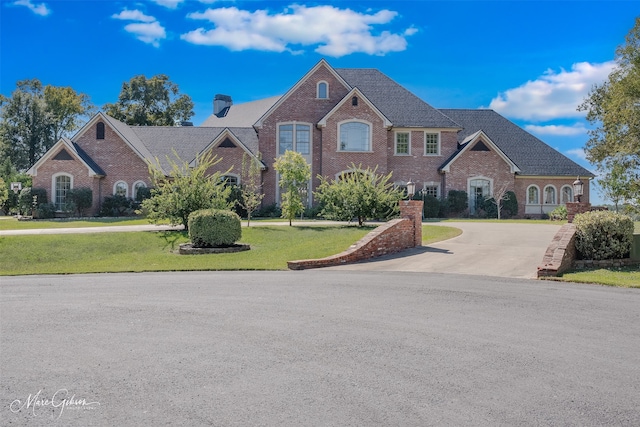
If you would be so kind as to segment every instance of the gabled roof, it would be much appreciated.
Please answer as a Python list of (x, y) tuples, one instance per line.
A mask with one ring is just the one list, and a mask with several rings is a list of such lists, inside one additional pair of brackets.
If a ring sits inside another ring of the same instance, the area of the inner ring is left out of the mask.
[(520, 175), (559, 176), (571, 176), (594, 177), (593, 173), (571, 160), (504, 117), (492, 110), (454, 109), (440, 109), (442, 113), (461, 125), (463, 129), (458, 133), (458, 142), (464, 145), (467, 138), (481, 130), (520, 170)]
[(252, 127), (282, 96), (275, 96), (268, 98), (240, 104), (236, 104), (230, 107), (227, 114), (223, 117), (219, 117), (213, 114), (206, 119), (200, 126), (205, 127)]
[(406, 89), (376, 69), (350, 69), (340, 68), (335, 70), (351, 88), (356, 87), (393, 123), (394, 127), (461, 128), (456, 122), (428, 104)]
[(321, 67), (326, 67), (328, 71), (334, 75), (336, 79), (344, 85), (348, 89), (352, 89), (353, 87), (346, 83), (340, 75), (328, 64), (326, 60), (322, 59), (310, 70), (292, 87), (279, 99), (255, 122), (254, 126), (258, 128), (262, 126), (262, 122), (275, 110), (311, 76)]
[(32, 167), (28, 169), (26, 173), (33, 176), (37, 176), (37, 170), (40, 165), (51, 158), (52, 158), (53, 153), (58, 153), (61, 146), (73, 157), (80, 162), (87, 168), (89, 176), (104, 176), (105, 172), (89, 157), (90, 156), (76, 144), (67, 138), (62, 137), (52, 148), (48, 150), (46, 154), (35, 163)]
[[(259, 164), (262, 170), (268, 169), (266, 165), (258, 156), (258, 141), (256, 131), (252, 128), (225, 128), (213, 141), (201, 150), (198, 154), (202, 154), (211, 148), (218, 146), (228, 138), (239, 146), (255, 161)], [(248, 144), (254, 146), (254, 150), (253, 151), (246, 145)], [(196, 161), (194, 158), (192, 162)], [(238, 133), (241, 137), (237, 135)]]
[[(473, 134), (464, 139), (462, 143), (461, 149), (454, 153), (439, 169), (440, 171), (449, 172), (451, 164), (452, 164), (467, 151), (477, 143), (482, 143), (486, 146), (487, 145), (503, 159), (510, 167), (511, 174), (520, 172), (519, 168), (481, 129)], [(486, 151), (486, 147), (484, 147)]]
[(372, 108), (377, 115), (384, 121), (384, 126), (388, 128), (392, 126), (392, 124), (389, 120), (358, 88), (353, 88), (339, 103), (331, 110), (318, 122), (318, 126), (324, 127), (328, 118), (332, 115), (343, 105), (347, 102), (351, 102), (352, 97), (356, 96)]

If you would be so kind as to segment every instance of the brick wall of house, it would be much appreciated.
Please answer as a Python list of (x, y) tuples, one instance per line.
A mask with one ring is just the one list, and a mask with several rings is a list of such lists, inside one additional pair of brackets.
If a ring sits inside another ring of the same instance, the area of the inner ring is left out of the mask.
[(111, 196), (114, 192), (114, 186), (116, 182), (123, 181), (127, 184), (128, 190), (127, 196), (132, 198), (133, 192), (133, 184), (138, 181), (142, 181), (148, 186), (150, 186), (148, 167), (145, 161), (141, 158), (113, 131), (109, 125), (105, 123), (105, 139), (96, 139), (96, 123), (75, 141), (104, 171), (106, 176), (102, 181), (102, 197)]
[(515, 180), (514, 175), (510, 170), (510, 166), (494, 151), (476, 151), (468, 150), (451, 164), (449, 173), (447, 173), (446, 182), (445, 195), (451, 190), (463, 190), (469, 193), (468, 184), (468, 180), (477, 177), (482, 177), (492, 179), (493, 183), (492, 191), (499, 189), (505, 184), (507, 184), (507, 189), (511, 191), (515, 190)]
[[(518, 176), (515, 181), (515, 187), (518, 203), (519, 217), (539, 217), (547, 210), (552, 209), (559, 204), (561, 204), (561, 188), (566, 185), (571, 187), (577, 177), (538, 177)], [(527, 190), (531, 185), (535, 185), (539, 188), (541, 205), (535, 206), (530, 206), (529, 212), (526, 212), (527, 208)], [(556, 204), (545, 209), (544, 202), (544, 190), (547, 185), (551, 185), (555, 187), (556, 191)], [(584, 194), (581, 198), (582, 202), (589, 203), (590, 187), (590, 183), (588, 179), (582, 179), (584, 186), (583, 190)], [(537, 213), (532, 213), (534, 211)]]
[(75, 159), (69, 160), (53, 160), (56, 155), (62, 151), (63, 147), (51, 153), (50, 160), (46, 161), (37, 169), (36, 173), (33, 177), (32, 184), (33, 188), (44, 188), (47, 192), (47, 197), (50, 203), (55, 203), (55, 184), (52, 177), (56, 174), (62, 173), (72, 175), (72, 184), (73, 188), (91, 188), (93, 195), (93, 201), (92, 208), (87, 213), (87, 215), (93, 215), (97, 213), (97, 207), (99, 203), (101, 191), (101, 179), (89, 175), (88, 168), (80, 161)]
[[(277, 127), (279, 123), (296, 121), (310, 124), (312, 131), (312, 166), (313, 188), (319, 184), (317, 176), (323, 170), (322, 158), (323, 136), (321, 131), (314, 126), (348, 93), (347, 88), (324, 66), (320, 66), (317, 70), (300, 83), (296, 90), (289, 94), (288, 98), (264, 120), (259, 130), (260, 148), (263, 160), (268, 168), (263, 175), (263, 190), (265, 194), (263, 205), (269, 205), (276, 202), (276, 171), (272, 168), (277, 156)], [(328, 83), (328, 99), (316, 99), (318, 81), (324, 81)]]
[(222, 160), (213, 167), (207, 170), (208, 175), (217, 172), (225, 173), (231, 169), (229, 173), (236, 176), (241, 177), (242, 173), (242, 165), (243, 155), (247, 152), (239, 146), (234, 147), (214, 147), (210, 152)]

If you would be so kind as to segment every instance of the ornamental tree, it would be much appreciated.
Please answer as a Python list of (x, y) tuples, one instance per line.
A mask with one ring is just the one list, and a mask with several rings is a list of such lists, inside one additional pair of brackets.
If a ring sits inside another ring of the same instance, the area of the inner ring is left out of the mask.
[(304, 211), (304, 204), (302, 198), (303, 194), (307, 188), (309, 179), (311, 178), (311, 169), (309, 165), (301, 154), (293, 151), (287, 150), (284, 154), (278, 158), (274, 164), (274, 168), (279, 174), (279, 185), (283, 191), (281, 204), (282, 212), (282, 217), (288, 219), (291, 227), (293, 218)]

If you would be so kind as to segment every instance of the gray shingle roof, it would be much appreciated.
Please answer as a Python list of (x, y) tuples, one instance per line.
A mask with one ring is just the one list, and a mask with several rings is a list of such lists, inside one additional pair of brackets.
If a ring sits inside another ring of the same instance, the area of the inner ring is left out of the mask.
[(104, 171), (79, 145), (74, 142), (70, 141), (68, 142), (73, 148), (78, 156), (98, 175), (107, 175)]
[(499, 114), (492, 110), (456, 109), (441, 109), (440, 111), (462, 126), (463, 130), (458, 133), (458, 142), (462, 143), (467, 136), (481, 130), (521, 169), (520, 175), (567, 176), (573, 176), (594, 177), (592, 173), (560, 153), (542, 141)]
[(458, 124), (382, 73), (375, 69), (348, 69), (340, 68), (335, 70), (352, 88), (356, 87), (393, 123), (394, 127), (418, 127), (441, 128), (459, 128)]
[(231, 106), (226, 116), (222, 117), (218, 117), (212, 114), (200, 125), (204, 127), (252, 127), (282, 96), (273, 97), (245, 103), (237, 104)]

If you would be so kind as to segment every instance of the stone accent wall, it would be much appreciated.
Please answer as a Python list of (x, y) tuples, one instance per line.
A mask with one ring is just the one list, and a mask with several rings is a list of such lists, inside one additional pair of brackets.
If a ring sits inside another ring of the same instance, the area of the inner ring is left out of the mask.
[(537, 277), (542, 277), (557, 276), (571, 268), (576, 258), (577, 254), (575, 247), (575, 237), (576, 229), (574, 224), (565, 224), (555, 235), (543, 258), (542, 265), (538, 266)]
[(422, 201), (400, 201), (400, 207), (403, 218), (392, 220), (376, 228), (345, 251), (339, 254), (320, 259), (288, 261), (288, 269), (299, 270), (348, 264), (398, 252), (412, 247), (421, 246), (422, 242)]

